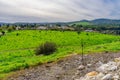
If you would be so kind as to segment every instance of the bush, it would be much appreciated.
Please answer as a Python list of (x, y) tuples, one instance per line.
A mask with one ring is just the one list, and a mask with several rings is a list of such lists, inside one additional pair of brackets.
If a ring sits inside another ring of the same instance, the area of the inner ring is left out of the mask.
[(20, 34), (18, 33), (15, 35), (18, 36)]
[(0, 32), (3, 34), (1, 35), (5, 35), (5, 31)]
[(77, 31), (78, 36), (81, 32), (79, 31)]
[(8, 32), (11, 32), (15, 30), (15, 27), (11, 26), (7, 28)]
[(45, 55), (49, 55), (56, 51), (57, 49), (57, 47), (55, 43), (51, 42), (45, 42), (45, 43), (40, 45), (36, 50), (36, 55), (44, 54)]

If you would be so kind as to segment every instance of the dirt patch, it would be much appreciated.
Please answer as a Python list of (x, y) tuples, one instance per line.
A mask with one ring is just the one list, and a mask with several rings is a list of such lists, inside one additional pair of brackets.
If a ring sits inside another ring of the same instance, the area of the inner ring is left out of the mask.
[(8, 80), (74, 80), (74, 78), (78, 78), (82, 76), (91, 71), (94, 71), (96, 66), (96, 62), (97, 63), (100, 61), (104, 63), (108, 62), (108, 61), (112, 60), (116, 57), (120, 57), (120, 53), (100, 53), (96, 54), (92, 54), (86, 55), (84, 57), (84, 64), (85, 66), (89, 64), (91, 64), (91, 66), (89, 67), (87, 67), (83, 70), (79, 71), (79, 72), (78, 74), (77, 70), (79, 66), (79, 65), (83, 64), (81, 62), (81, 56), (79, 55), (73, 55), (69, 57), (63, 59), (56, 62), (45, 64), (38, 66), (28, 69), (27, 69), (20, 71), (17, 72), (13, 75), (8, 78)]

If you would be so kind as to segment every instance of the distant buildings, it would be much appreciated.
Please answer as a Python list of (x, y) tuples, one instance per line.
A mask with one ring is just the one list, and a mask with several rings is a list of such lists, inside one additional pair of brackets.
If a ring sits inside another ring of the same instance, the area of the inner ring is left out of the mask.
[(40, 26), (35, 29), (42, 30), (47, 30), (48, 28), (44, 26)]
[(22, 27), (18, 26), (17, 25), (16, 30), (20, 30), (21, 28)]
[(87, 30), (84, 31), (86, 32), (93, 32), (95, 30), (91, 30), (87, 29)]

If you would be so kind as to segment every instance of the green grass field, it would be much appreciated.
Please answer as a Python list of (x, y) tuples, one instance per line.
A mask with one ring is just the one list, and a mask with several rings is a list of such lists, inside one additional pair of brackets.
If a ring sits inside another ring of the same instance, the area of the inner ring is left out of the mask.
[[(6, 74), (10, 73), (10, 72), (26, 68), (28, 68), (28, 67), (48, 62), (54, 61), (62, 57), (64, 57), (70, 54), (75, 53), (81, 53), (81, 43), (83, 40), (84, 46), (84, 53), (92, 53), (108, 51), (112, 51), (112, 52), (120, 50), (120, 36), (111, 35), (96, 33), (98, 32), (89, 32), (91, 33), (82, 32), (81, 34), (77, 34), (77, 32), (67, 31), (63, 32), (57, 31), (48, 31), (30, 30), (22, 30), (20, 31), (15, 31), (8, 33), (6, 33), (6, 35), (0, 37), (0, 77), (6, 77)], [(47, 41), (55, 42), (57, 44), (58, 48), (58, 50), (53, 54), (47, 56), (41, 55), (43, 56), (36, 56), (34, 51), (36, 47), (37, 47), (42, 43), (46, 42)], [(17, 33), (18, 35), (18, 36), (16, 35)]]

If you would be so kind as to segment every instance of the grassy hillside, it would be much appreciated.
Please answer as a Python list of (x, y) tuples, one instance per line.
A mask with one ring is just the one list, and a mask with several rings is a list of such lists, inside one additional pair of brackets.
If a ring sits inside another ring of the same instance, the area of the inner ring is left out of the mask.
[(72, 22), (74, 23), (70, 23), (69, 25), (74, 25), (72, 24), (81, 25), (91, 25), (93, 23), (87, 22)]
[[(84, 53), (100, 52), (107, 51), (119, 51), (120, 49), (120, 37), (118, 36), (109, 35), (92, 32), (90, 33), (82, 32), (81, 34), (77, 34), (77, 32), (73, 32), (67, 31), (63, 32), (57, 31), (48, 31), (30, 30), (24, 30), (22, 31), (16, 31), (8, 33), (4, 36), (0, 37), (0, 77), (2, 77), (6, 75), (8, 73), (13, 71), (22, 69), (39, 64), (56, 60), (59, 58), (64, 57), (69, 54), (74, 53), (81, 53), (81, 40), (83, 41), (84, 45)], [(36, 47), (45, 42), (46, 41), (51, 41), (56, 43), (58, 47), (58, 49), (54, 54), (46, 56), (42, 55), (43, 56), (36, 56), (34, 51)]]

